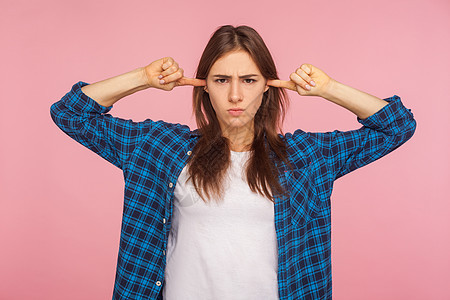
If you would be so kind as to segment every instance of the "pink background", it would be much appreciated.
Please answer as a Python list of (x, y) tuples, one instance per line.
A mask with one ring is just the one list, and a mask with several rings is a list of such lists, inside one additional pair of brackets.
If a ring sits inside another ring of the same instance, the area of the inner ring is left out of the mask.
[[(79, 80), (91, 83), (127, 72), (164, 56), (173, 56), (188, 76), (192, 76), (206, 42), (217, 27), (226, 24), (252, 26), (261, 34), (272, 53), (283, 80), (303, 63), (311, 63), (339, 81), (382, 98), (398, 95), (415, 116), (418, 124), (415, 136), (403, 146), (379, 161), (349, 174), (336, 182), (332, 200), (332, 250), (334, 299), (418, 299), (450, 299), (450, 197), (446, 194), (450, 183), (449, 162), (450, 61), (449, 52), (450, 5), (448, 1), (355, 1), (170, 1), (61, 1), (2, 1), (0, 15), (1, 55), (0, 164), (0, 299), (111, 299), (120, 233), (124, 182), (121, 171), (68, 137), (53, 124), (49, 111), (50, 105), (61, 98)], [(111, 114), (140, 121), (147, 117), (196, 126), (190, 113), (192, 87), (181, 87), (169, 92), (154, 90), (141, 91), (117, 103)], [(285, 132), (300, 128), (310, 131), (348, 130), (361, 127), (352, 113), (321, 98), (301, 96), (289, 91), (292, 105), (284, 127)]]

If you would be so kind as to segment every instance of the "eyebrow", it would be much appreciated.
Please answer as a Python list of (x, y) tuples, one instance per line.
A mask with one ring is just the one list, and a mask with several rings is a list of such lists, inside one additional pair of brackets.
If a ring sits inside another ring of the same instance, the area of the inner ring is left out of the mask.
[[(242, 79), (258, 76), (259, 76), (258, 74), (249, 74), (240, 76), (238, 77)], [(229, 79), (232, 77), (228, 75), (214, 74), (216, 75), (212, 75), (212, 77), (216, 77)]]

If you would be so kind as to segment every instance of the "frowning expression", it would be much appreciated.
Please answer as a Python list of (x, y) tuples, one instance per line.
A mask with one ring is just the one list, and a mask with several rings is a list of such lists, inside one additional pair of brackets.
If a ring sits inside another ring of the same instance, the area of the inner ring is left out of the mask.
[(262, 75), (259, 69), (249, 54), (242, 50), (238, 50), (226, 54), (216, 61), (211, 68), (206, 80), (207, 87), (205, 89), (209, 94), (210, 100), (220, 124), (222, 132), (235, 129), (252, 129), (254, 117), (262, 102), (263, 93), (269, 88), (266, 84), (266, 80)]

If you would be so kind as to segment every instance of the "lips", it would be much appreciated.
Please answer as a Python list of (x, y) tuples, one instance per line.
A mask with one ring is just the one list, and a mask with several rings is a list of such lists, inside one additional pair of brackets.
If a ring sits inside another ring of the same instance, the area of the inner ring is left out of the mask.
[(244, 110), (240, 108), (231, 108), (233, 109), (229, 109), (228, 112), (233, 116), (239, 116)]

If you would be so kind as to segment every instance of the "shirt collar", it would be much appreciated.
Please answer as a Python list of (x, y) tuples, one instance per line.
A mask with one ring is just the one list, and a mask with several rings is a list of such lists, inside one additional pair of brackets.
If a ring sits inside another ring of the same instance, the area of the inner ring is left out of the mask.
[(200, 130), (198, 128), (192, 131), (190, 131), (190, 137), (197, 137), (201, 136)]

